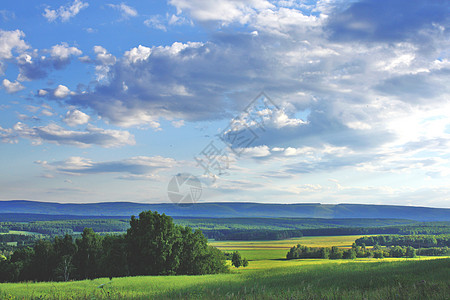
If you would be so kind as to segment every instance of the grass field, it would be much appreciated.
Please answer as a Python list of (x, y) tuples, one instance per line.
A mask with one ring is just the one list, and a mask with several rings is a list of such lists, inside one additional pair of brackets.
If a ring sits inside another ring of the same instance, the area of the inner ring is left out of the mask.
[(10, 234), (27, 235), (38, 235), (39, 233), (27, 231), (22, 231), (12, 230), (8, 231), (10, 232), (4, 233), (0, 233), (1, 234)]
[(450, 258), (421, 257), (414, 259), (358, 259), (354, 261), (344, 260), (322, 260), (318, 259), (300, 260), (283, 260), (288, 249), (298, 243), (310, 246), (328, 246), (337, 245), (348, 248), (358, 236), (339, 237), (308, 237), (278, 241), (238, 242), (210, 242), (217, 248), (229, 250), (238, 250), (251, 261), (247, 268), (231, 268), (231, 274), (195, 276), (151, 276), (115, 278), (111, 281), (106, 278), (73, 282), (47, 283), (22, 283), (0, 284), (0, 299), (171, 299), (175, 298), (192, 299), (205, 298), (214, 299), (450, 299)]

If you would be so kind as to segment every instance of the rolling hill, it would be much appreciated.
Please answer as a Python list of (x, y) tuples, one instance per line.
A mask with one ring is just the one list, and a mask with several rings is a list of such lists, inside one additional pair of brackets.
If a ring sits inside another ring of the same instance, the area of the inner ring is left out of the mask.
[(241, 203), (233, 202), (198, 203), (191, 205), (175, 205), (171, 203), (149, 204), (126, 202), (88, 203), (90, 204), (56, 203), (21, 200), (0, 201), (0, 214), (35, 214), (85, 216), (125, 216), (138, 215), (141, 211), (148, 210), (157, 211), (175, 217), (227, 218), (283, 217), (298, 218), (368, 218), (407, 219), (419, 221), (450, 221), (450, 209), (444, 208), (380, 205), (352, 204), (328, 204), (310, 203), (288, 204)]

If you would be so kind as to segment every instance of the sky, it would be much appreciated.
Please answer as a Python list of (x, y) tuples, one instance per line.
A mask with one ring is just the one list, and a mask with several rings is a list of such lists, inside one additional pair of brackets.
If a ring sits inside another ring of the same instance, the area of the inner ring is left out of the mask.
[[(196, 192), (195, 202), (327, 203), (353, 203), (450, 207), (450, 3), (437, 0), (306, 0), (294, 1), (242, 0), (95, 1), (91, 0), (35, 1), (17, 0), (1, 3), (0, 16), (0, 200), (16, 199), (77, 203), (127, 201), (145, 203), (169, 202), (168, 189), (173, 178), (197, 178), (201, 184), (201, 195)], [(180, 193), (189, 192), (189, 186), (180, 184)]]

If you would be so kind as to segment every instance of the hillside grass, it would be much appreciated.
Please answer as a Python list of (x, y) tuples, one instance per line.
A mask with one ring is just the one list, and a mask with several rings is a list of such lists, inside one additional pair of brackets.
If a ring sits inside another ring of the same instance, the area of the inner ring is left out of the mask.
[(241, 255), (251, 260), (247, 268), (231, 268), (231, 273), (226, 274), (195, 276), (147, 276), (115, 278), (111, 281), (107, 278), (70, 282), (46, 283), (12, 283), (0, 284), (0, 299), (196, 299), (200, 298), (209, 299), (450, 299), (450, 258), (420, 257), (413, 259), (396, 259), (392, 258), (380, 260), (373, 259), (339, 260), (306, 259), (290, 260), (284, 259), (289, 248), (298, 243), (310, 246), (326, 246), (339, 245), (347, 248), (358, 236), (340, 237), (308, 237), (279, 241), (245, 242), (211, 242), (212, 245), (229, 250), (239, 249)]

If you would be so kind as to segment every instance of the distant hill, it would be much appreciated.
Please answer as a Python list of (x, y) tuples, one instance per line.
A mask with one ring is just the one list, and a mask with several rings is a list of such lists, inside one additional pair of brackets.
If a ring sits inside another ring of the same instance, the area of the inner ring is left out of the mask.
[(320, 204), (316, 203), (284, 204), (240, 203), (231, 202), (211, 203), (197, 203), (193, 205), (175, 205), (170, 203), (152, 204), (146, 204), (126, 202), (118, 202), (83, 204), (70, 204), (17, 200), (0, 201), (0, 214), (38, 214), (84, 216), (125, 216), (138, 215), (141, 211), (150, 210), (176, 217), (226, 218), (247, 217), (269, 217), (273, 218), (280, 217), (303, 218), (368, 218), (407, 219), (419, 221), (450, 221), (450, 209), (404, 206), (349, 204)]

